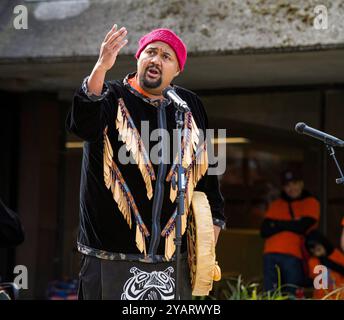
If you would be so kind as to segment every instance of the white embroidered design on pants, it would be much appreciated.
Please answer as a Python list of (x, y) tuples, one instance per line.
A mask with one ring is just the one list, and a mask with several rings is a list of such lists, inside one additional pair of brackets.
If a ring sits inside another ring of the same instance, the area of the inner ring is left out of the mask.
[(121, 300), (170, 300), (174, 299), (175, 285), (175, 281), (170, 275), (175, 271), (171, 266), (163, 271), (158, 271), (146, 272), (134, 267), (130, 268), (130, 273), (133, 273), (133, 276), (127, 280), (123, 288), (123, 292), (121, 296)]

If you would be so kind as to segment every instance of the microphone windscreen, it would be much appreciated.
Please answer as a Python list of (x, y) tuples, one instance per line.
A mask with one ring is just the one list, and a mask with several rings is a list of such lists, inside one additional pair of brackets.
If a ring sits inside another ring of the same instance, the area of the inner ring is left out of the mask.
[(300, 122), (296, 124), (295, 127), (296, 132), (300, 133), (301, 134), (303, 133), (304, 129), (306, 126), (306, 124), (302, 122)]
[(169, 87), (165, 88), (162, 92), (162, 94), (164, 98), (168, 98), (168, 96), (167, 95), (170, 90), (174, 90), (172, 89), (174, 88)]

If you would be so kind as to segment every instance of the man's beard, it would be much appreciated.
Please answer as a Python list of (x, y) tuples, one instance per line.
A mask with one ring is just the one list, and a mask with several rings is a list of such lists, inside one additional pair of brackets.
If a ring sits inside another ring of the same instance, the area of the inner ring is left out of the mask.
[(151, 81), (146, 78), (147, 73), (149, 68), (147, 68), (144, 73), (141, 77), (140, 79), (140, 83), (146, 88), (153, 89), (157, 88), (161, 85), (162, 81), (162, 78), (160, 74), (160, 77), (158, 79)]

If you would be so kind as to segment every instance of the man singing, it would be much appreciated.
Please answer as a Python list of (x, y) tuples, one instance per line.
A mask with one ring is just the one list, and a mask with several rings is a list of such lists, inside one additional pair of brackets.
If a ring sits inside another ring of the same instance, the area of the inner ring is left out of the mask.
[(67, 129), (84, 140), (80, 195), (80, 226), (78, 240), (78, 249), (83, 255), (80, 277), (79, 299), (174, 299), (175, 281), (175, 224), (177, 192), (172, 183), (176, 177), (176, 154), (173, 150), (173, 131), (176, 127), (174, 105), (161, 94), (164, 89), (171, 86), (182, 99), (187, 102), (190, 111), (183, 115), (185, 133), (182, 142), (182, 162), (186, 172), (186, 184), (185, 211), (182, 230), (181, 299), (191, 299), (190, 277), (187, 260), (186, 216), (189, 211), (193, 190), (202, 191), (207, 195), (213, 218), (215, 240), (225, 225), (224, 210), (224, 201), (219, 188), (218, 176), (208, 174), (208, 168), (206, 142), (201, 143), (201, 133), (207, 129), (207, 115), (199, 98), (192, 92), (170, 83), (183, 71), (187, 56), (187, 48), (181, 39), (169, 29), (156, 29), (141, 38), (136, 52), (137, 70), (120, 80), (104, 81), (107, 72), (114, 66), (119, 52), (127, 43), (127, 30), (123, 27), (118, 30), (115, 24), (103, 39), (98, 60), (89, 76), (85, 78), (81, 86), (76, 92), (66, 122)]

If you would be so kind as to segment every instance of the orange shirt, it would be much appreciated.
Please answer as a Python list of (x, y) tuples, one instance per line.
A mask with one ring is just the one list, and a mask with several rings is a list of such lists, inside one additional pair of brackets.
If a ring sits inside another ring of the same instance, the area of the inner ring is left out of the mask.
[(143, 95), (151, 99), (156, 100), (160, 99), (161, 101), (163, 98), (163, 96), (159, 96), (153, 95), (145, 91), (139, 84), (137, 80), (137, 76), (136, 75), (133, 77), (128, 79), (128, 83), (137, 91)]
[[(264, 253), (273, 253), (288, 254), (296, 257), (302, 259), (302, 249), (303, 237), (295, 233), (287, 231), (283, 231), (272, 236), (266, 239), (264, 249)], [(320, 205), (317, 199), (313, 197), (309, 197), (302, 199), (293, 201), (291, 204), (294, 214), (294, 220), (303, 217), (311, 217), (318, 221), (320, 216)], [(272, 202), (269, 207), (265, 217), (276, 220), (290, 221), (293, 220), (289, 212), (288, 202), (280, 198)], [(311, 228), (316, 228), (316, 225)]]
[[(313, 298), (318, 299), (322, 298), (337, 288), (344, 287), (344, 275), (330, 269), (328, 271), (328, 289), (314, 289)], [(344, 255), (339, 249), (335, 249), (331, 255), (328, 258), (334, 262), (344, 267)], [(314, 268), (318, 265), (322, 265), (319, 259), (315, 257), (311, 257), (308, 262), (310, 276), (313, 280), (318, 274), (313, 274)], [(344, 299), (344, 291), (340, 295), (340, 299)], [(331, 298), (336, 299), (336, 294)]]
[(343, 216), (341, 223), (341, 225), (344, 229), (344, 217)]

